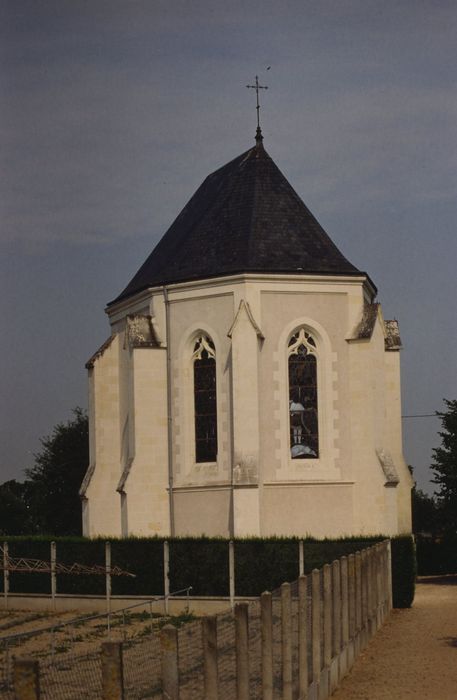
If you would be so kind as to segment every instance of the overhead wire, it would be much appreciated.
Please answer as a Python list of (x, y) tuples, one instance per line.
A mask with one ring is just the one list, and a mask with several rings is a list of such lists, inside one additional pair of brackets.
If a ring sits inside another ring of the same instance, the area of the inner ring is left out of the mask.
[(419, 414), (403, 415), (400, 417), (405, 418), (422, 418), (435, 417), (433, 418), (440, 417), (435, 413), (431, 414)]

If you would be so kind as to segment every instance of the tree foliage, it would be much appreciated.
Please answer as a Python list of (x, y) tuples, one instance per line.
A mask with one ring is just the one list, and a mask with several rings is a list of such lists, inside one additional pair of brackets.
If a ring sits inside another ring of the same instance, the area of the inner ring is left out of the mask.
[(412, 492), (412, 525), (414, 534), (425, 534), (435, 536), (440, 528), (439, 517), (440, 515), (437, 502), (434, 496), (432, 496), (415, 487)]
[(35, 533), (34, 524), (31, 516), (29, 500), (29, 491), (27, 483), (21, 483), (15, 480), (9, 480), (0, 485), (0, 534), (14, 534), (21, 535)]
[(42, 451), (34, 455), (36, 464), (26, 472), (30, 483), (31, 499), (31, 507), (38, 523), (40, 532), (62, 535), (81, 534), (81, 505), (78, 492), (89, 462), (88, 421), (86, 413), (78, 407), (73, 412), (73, 419), (55, 426), (51, 435), (41, 439)]
[(441, 446), (433, 450), (433, 462), (431, 466), (436, 476), (431, 481), (439, 486), (436, 492), (445, 530), (457, 534), (457, 400), (448, 400), (444, 400), (448, 410), (444, 412), (436, 412), (442, 422), (442, 430), (438, 433), (441, 438)]
[(86, 412), (77, 407), (73, 412), (73, 418), (66, 423), (60, 423), (54, 427), (52, 435), (40, 439), (42, 450), (34, 455), (34, 466), (26, 470), (27, 480), (22, 484), (14, 480), (0, 484), (0, 496), (2, 504), (0, 519), (0, 534), (26, 534), (81, 535), (81, 505), (78, 493), (89, 461), (88, 420)]

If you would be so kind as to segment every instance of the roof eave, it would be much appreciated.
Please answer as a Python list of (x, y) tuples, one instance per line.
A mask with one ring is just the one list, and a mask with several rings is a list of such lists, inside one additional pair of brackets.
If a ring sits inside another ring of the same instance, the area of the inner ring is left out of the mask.
[(130, 307), (133, 303), (137, 304), (147, 300), (154, 294), (164, 289), (173, 290), (209, 285), (214, 283), (223, 284), (244, 280), (255, 281), (261, 281), (273, 278), (279, 281), (284, 280), (300, 282), (307, 281), (320, 281), (324, 282), (335, 281), (342, 283), (362, 283), (370, 297), (374, 300), (377, 294), (377, 288), (367, 273), (359, 271), (352, 273), (337, 274), (332, 272), (306, 273), (298, 273), (280, 271), (272, 272), (246, 271), (242, 272), (236, 272), (224, 275), (215, 275), (202, 278), (190, 278), (177, 281), (165, 282), (144, 287), (133, 293), (119, 297), (107, 304), (104, 311), (109, 315)]

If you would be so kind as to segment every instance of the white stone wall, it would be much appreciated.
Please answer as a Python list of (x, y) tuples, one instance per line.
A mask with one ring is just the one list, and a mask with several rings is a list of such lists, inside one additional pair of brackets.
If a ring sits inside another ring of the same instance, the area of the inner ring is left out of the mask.
[(166, 349), (137, 348), (132, 350), (131, 369), (133, 389), (130, 411), (130, 422), (134, 424), (130, 469), (124, 487), (127, 505), (127, 534), (150, 536), (156, 534), (166, 536), (170, 534), (168, 485), (167, 417), (166, 358)]
[[(109, 311), (117, 340), (94, 362), (91, 415), (95, 415), (95, 427), (90, 430), (95, 471), (87, 491), (89, 534), (166, 534), (170, 533), (167, 424), (167, 342), (170, 351), (173, 498), (175, 533), (201, 535), (309, 535), (333, 537), (354, 534), (393, 533), (410, 530), (410, 498), (411, 480), (402, 455), (399, 368), (399, 352), (385, 352), (383, 316), (378, 317), (371, 339), (355, 340), (353, 334), (370, 293), (362, 279), (245, 276), (178, 285), (168, 288), (170, 339), (166, 338), (166, 306), (162, 289), (142, 293), (139, 298)], [(318, 459), (297, 460), (290, 459), (287, 368), (287, 343), (292, 333), (303, 325), (313, 336), (317, 343), (320, 445)], [(193, 384), (192, 350), (199, 332), (210, 336), (215, 346), (217, 374), (218, 455), (216, 463), (196, 464), (194, 445)], [(151, 313), (159, 348), (126, 348), (122, 330), (127, 313)], [(386, 477), (377, 452), (389, 452), (397, 470), (400, 483), (386, 485)], [(122, 500), (116, 489), (123, 473)]]
[(412, 529), (411, 506), (411, 493), (414, 483), (403, 454), (402, 441), (401, 398), (400, 365), (400, 353), (396, 351), (385, 352), (385, 375), (386, 379), (385, 388), (388, 405), (386, 420), (386, 430), (388, 434), (388, 441), (394, 461), (397, 467), (400, 479), (396, 492), (396, 506), (398, 514), (398, 533), (410, 533)]
[(85, 508), (85, 529), (84, 534), (88, 536), (103, 535), (119, 536), (121, 534), (120, 501), (116, 488), (120, 477), (120, 453), (119, 396), (120, 392), (119, 375), (119, 358), (120, 338), (116, 336), (100, 358), (94, 363), (94, 367), (90, 370), (90, 403), (89, 407), (91, 448), (91, 466), (94, 470), (85, 495), (87, 502)]
[[(170, 294), (170, 321), (172, 404), (171, 408), (173, 430), (172, 451), (174, 483), (177, 488), (185, 486), (195, 486), (203, 484), (227, 484), (231, 479), (230, 410), (229, 404), (231, 365), (230, 355), (231, 345), (227, 332), (233, 320), (233, 296), (215, 289), (211, 295), (181, 293), (179, 290)], [(203, 333), (208, 335), (214, 344), (216, 356), (218, 434), (218, 458), (216, 463), (197, 464), (195, 459), (193, 374), (192, 355), (196, 338)]]

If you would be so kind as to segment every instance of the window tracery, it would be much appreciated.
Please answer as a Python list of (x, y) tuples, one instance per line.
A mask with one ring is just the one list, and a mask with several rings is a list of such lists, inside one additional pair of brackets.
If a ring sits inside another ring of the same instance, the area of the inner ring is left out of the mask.
[(195, 427), (195, 458), (197, 463), (208, 462), (215, 462), (217, 458), (217, 404), (216, 381), (216, 356), (214, 342), (206, 335), (202, 334), (196, 338), (192, 354), (194, 378), (194, 405)]
[(314, 338), (303, 326), (291, 336), (288, 346), (289, 415), (290, 435), (290, 450), (292, 459), (318, 458), (319, 452), (317, 366), (317, 346)]

